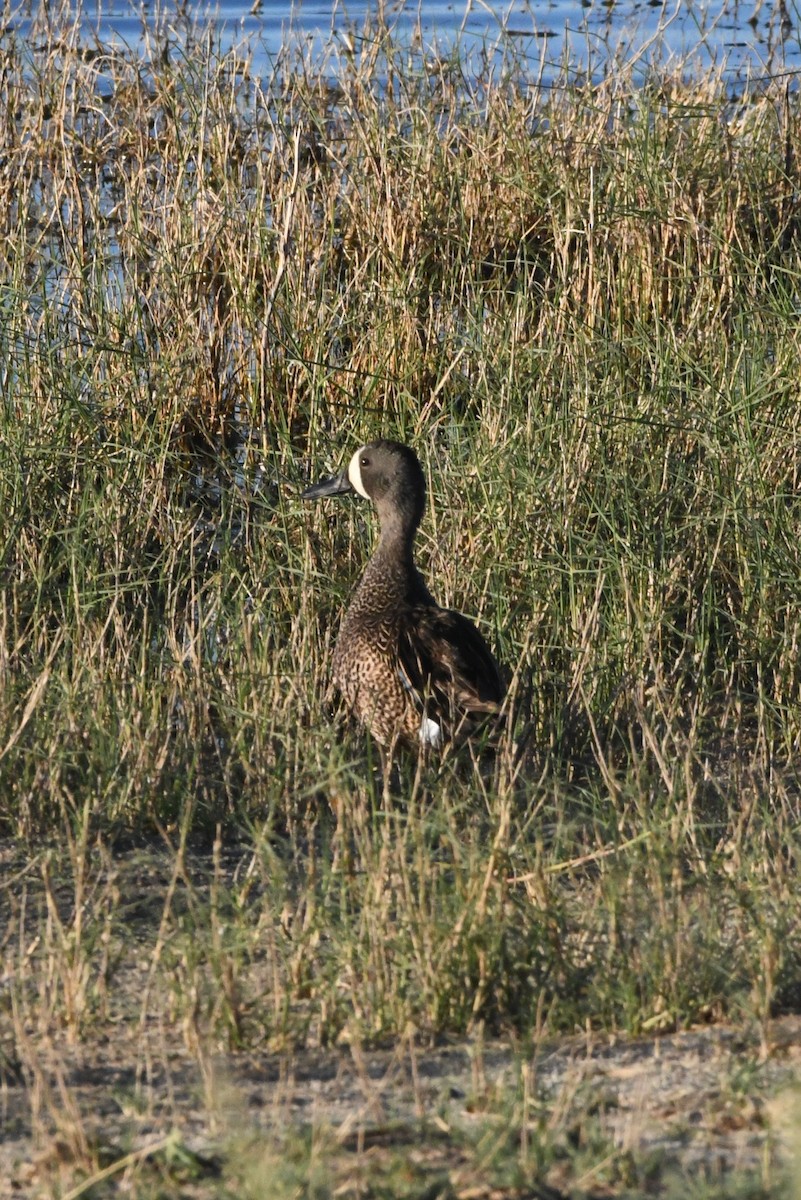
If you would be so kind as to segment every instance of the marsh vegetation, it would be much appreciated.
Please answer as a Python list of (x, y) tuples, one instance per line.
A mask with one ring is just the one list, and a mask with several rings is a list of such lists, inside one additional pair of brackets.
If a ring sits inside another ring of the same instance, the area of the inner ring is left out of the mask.
[[(554, 1104), (531, 1063), (558, 1038), (652, 1037), (720, 1021), (742, 1029), (741, 1073), (729, 1075), (732, 1112), (761, 1130), (765, 1149), (755, 1175), (722, 1183), (722, 1194), (780, 1195), (765, 1115), (752, 1107), (777, 1044), (774, 1020), (801, 1007), (798, 748), (801, 735), (800, 115), (797, 94), (768, 84), (732, 103), (715, 78), (659, 73), (635, 87), (622, 61), (597, 86), (540, 89), (512, 59), (471, 83), (448, 61), (409, 51), (382, 25), (367, 26), (357, 54), (280, 61), (268, 80), (210, 40), (153, 46), (150, 59), (79, 44), (72, 25), (48, 26), (26, 42), (4, 39), (0, 160), (0, 803), (4, 872), (0, 894), (0, 1107), (7, 1130), (52, 1148), (30, 1175), (7, 1163), (7, 1179), (72, 1197), (125, 1184), (132, 1195), (220, 1194), (311, 1194), (320, 1189), (425, 1193), (424, 1173), (372, 1179), (363, 1134), (344, 1177), (322, 1175), (319, 1130), (268, 1152), (195, 1152), (168, 1103), (171, 1055), (197, 1068), (193, 1134), (212, 1143), (221, 1128), (213, 1062), (293, 1061), (296, 1054), (358, 1055), (389, 1043), (415, 1063), (439, 1038), (503, 1039), (519, 1057), (518, 1088), (502, 1096), (475, 1076), (469, 1104), (475, 1135), (452, 1152), (477, 1165), (469, 1187), (443, 1167), (442, 1195), (555, 1180), (576, 1194), (633, 1195), (662, 1186), (677, 1161), (623, 1152), (591, 1102)], [(424, 462), (431, 497), (417, 552), (440, 600), (473, 614), (510, 673), (515, 719), (493, 763), (402, 761), (385, 789), (373, 747), (339, 715), (327, 685), (338, 618), (371, 544), (370, 516), (352, 504), (306, 509), (299, 490), (379, 434), (414, 444)], [(130, 1066), (123, 1082), (106, 1080), (115, 1115), (81, 1097), (74, 1064), (100, 1056)], [(437, 1117), (421, 1100), (415, 1120)]]

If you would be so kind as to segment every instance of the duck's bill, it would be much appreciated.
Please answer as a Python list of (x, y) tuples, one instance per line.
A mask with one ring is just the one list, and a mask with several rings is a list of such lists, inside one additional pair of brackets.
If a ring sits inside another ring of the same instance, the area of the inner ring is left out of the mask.
[(308, 488), (300, 494), (302, 499), (311, 500), (350, 492), (354, 490), (349, 480), (347, 470), (338, 475), (322, 480)]

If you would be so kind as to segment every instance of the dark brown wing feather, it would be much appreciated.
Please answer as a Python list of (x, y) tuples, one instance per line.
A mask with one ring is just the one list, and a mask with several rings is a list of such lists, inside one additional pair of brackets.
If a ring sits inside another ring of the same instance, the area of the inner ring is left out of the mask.
[(505, 691), (496, 662), (482, 635), (472, 622), (458, 611), (420, 604), (407, 611), (401, 626), (399, 640), (399, 658), (405, 681), (417, 696), (420, 707), (428, 715), (451, 728), (462, 724), (465, 718), (474, 721), (498, 712)]

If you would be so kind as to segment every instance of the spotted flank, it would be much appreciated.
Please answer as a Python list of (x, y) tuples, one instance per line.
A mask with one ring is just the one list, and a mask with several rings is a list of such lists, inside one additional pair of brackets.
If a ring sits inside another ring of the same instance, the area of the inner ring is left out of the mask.
[(441, 748), (446, 742), (466, 739), (498, 718), (505, 691), (496, 661), (476, 625), (461, 613), (438, 606), (413, 561), (413, 541), (425, 509), (425, 479), (417, 456), (407, 445), (380, 439), (358, 448), (345, 471), (308, 488), (302, 498), (313, 499), (354, 492), (372, 502), (379, 517), (380, 537), (343, 618), (333, 658), (333, 678), (346, 704), (381, 744), (390, 748), (399, 742), (416, 751)]

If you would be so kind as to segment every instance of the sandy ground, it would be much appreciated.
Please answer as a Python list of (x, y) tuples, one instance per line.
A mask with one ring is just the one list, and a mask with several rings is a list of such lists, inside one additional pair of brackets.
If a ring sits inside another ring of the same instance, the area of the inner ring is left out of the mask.
[[(124, 1001), (116, 1018), (111, 1008), (84, 1042), (71, 1045), (47, 999), (45, 972), (36, 977), (39, 1028), (29, 1028), (14, 1008), (10, 975), (0, 975), (0, 1199), (69, 1193), (87, 1179), (108, 1172), (106, 1192), (149, 1196), (267, 1196), (262, 1185), (235, 1187), (252, 1170), (272, 1179), (283, 1160), (283, 1173), (270, 1196), (398, 1194), (397, 1163), (412, 1171), (406, 1194), (459, 1198), (578, 1195), (613, 1196), (651, 1194), (663, 1194), (671, 1178), (698, 1180), (720, 1185), (717, 1195), (745, 1194), (725, 1183), (749, 1176), (766, 1192), (787, 1172), (801, 1185), (801, 1015), (772, 1020), (765, 1040), (759, 1029), (716, 1025), (676, 1034), (616, 1041), (592, 1035), (525, 1047), (498, 1040), (449, 1041), (432, 1046), (408, 1038), (392, 1049), (368, 1051), (351, 1043), (327, 1051), (215, 1053), (192, 1039), (194, 1025), (169, 1016), (169, 1002), (145, 1003), (153, 926), (159, 922), (169, 859), (127, 855), (124, 894), (135, 898), (126, 911), (130, 930), (147, 930), (147, 937), (114, 977)], [(20, 932), (22, 882), (36, 878), (30, 859), (10, 852), (0, 858), (4, 871), (7, 930)], [(6, 933), (6, 971), (15, 969), (14, 940)], [(151, 1187), (146, 1171), (156, 1162), (167, 1165)], [(311, 1169), (326, 1181), (315, 1189), (307, 1186)], [(531, 1182), (520, 1192), (520, 1162)], [(364, 1183), (381, 1175), (383, 1191)], [(33, 944), (41, 927), (34, 921), (30, 933)]]
[[(572, 1039), (525, 1056), (501, 1041), (423, 1047), (406, 1043), (391, 1051), (362, 1051), (350, 1045), (328, 1053), (252, 1054), (194, 1058), (153, 1029), (135, 1044), (128, 1037), (70, 1050), (43, 1047), (36, 1072), (5, 1070), (0, 1101), (0, 1198), (36, 1195), (59, 1179), (73, 1183), (72, 1165), (88, 1151), (120, 1177), (123, 1157), (143, 1158), (173, 1137), (219, 1178), (233, 1143), (256, 1136), (262, 1147), (285, 1145), (287, 1133), (317, 1134), (339, 1178), (380, 1154), (417, 1155), (423, 1170), (450, 1181), (450, 1193), (464, 1197), (490, 1194), (475, 1178), (475, 1162), (463, 1149), (489, 1130), (533, 1138), (543, 1129), (567, 1150), (543, 1171), (544, 1196), (565, 1190), (592, 1195), (615, 1195), (622, 1189), (603, 1183), (614, 1160), (653, 1161), (658, 1178), (674, 1173), (714, 1180), (750, 1171), (769, 1184), (784, 1167), (801, 1130), (795, 1083), (801, 1070), (801, 1017), (773, 1022), (770, 1055), (761, 1063), (759, 1043), (743, 1031), (721, 1027), (620, 1043)], [(600, 1148), (595, 1166), (591, 1144), (593, 1137)]]

